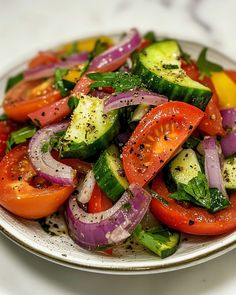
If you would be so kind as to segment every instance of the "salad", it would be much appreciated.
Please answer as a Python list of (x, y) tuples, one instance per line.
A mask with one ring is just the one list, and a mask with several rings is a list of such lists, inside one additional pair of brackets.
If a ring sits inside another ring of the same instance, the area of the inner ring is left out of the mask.
[(196, 61), (182, 48), (176, 39), (159, 39), (152, 31), (142, 36), (137, 29), (132, 29), (117, 40), (105, 35), (60, 46), (54, 50), (41, 52), (30, 61), (26, 70), (8, 79), (3, 104), (4, 113), (0, 117), (0, 182), (1, 188), (0, 205), (17, 216), (28, 219), (37, 220), (55, 213), (59, 208), (63, 210), (70, 237), (82, 248), (92, 251), (104, 251), (111, 256), (113, 247), (122, 243), (131, 237), (145, 248), (163, 258), (172, 255), (179, 247), (181, 233), (196, 235), (219, 235), (233, 231), (236, 227), (236, 127), (236, 71), (226, 69), (207, 59), (207, 48), (203, 48)]

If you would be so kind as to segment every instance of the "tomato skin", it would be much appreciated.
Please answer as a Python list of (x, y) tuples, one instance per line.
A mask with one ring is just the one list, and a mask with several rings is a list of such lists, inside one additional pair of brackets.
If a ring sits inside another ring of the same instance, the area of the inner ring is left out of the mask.
[(236, 71), (230, 70), (226, 70), (224, 71), (236, 84)]
[(61, 98), (59, 91), (53, 87), (52, 83), (52, 79), (49, 79), (43, 83), (42, 80), (32, 81), (22, 81), (18, 83), (12, 88), (8, 91), (4, 99), (3, 106), (4, 110), (8, 117), (17, 121), (26, 121), (28, 118), (28, 114), (57, 101)]
[(88, 212), (91, 213), (98, 213), (106, 210), (112, 207), (113, 205), (110, 199), (105, 196), (105, 195), (97, 184), (96, 183), (90, 200), (88, 204)]
[(142, 186), (149, 182), (170, 158), (173, 157), (176, 152), (183, 142), (187, 139), (197, 126), (203, 117), (204, 113), (199, 109), (183, 102), (175, 101), (165, 103), (154, 108), (142, 119), (132, 134), (127, 144), (124, 146), (122, 155), (124, 168), (129, 183), (136, 183)]
[(1, 187), (0, 204), (2, 206), (14, 214), (21, 217), (29, 219), (35, 219), (48, 216), (57, 210), (71, 194), (74, 188), (71, 186), (63, 186), (52, 184), (46, 187), (36, 187), (31, 185), (31, 181), (36, 175), (36, 174), (29, 161), (27, 151), (28, 147), (25, 145), (19, 145), (10, 151), (3, 159), (0, 163), (0, 183)]
[(209, 213), (204, 208), (195, 207), (185, 208), (169, 197), (169, 193), (166, 187), (161, 174), (159, 174), (153, 181), (152, 185), (152, 189), (162, 196), (168, 203), (168, 206), (156, 199), (152, 199), (150, 206), (151, 211), (156, 218), (168, 226), (172, 228), (180, 231), (186, 233), (196, 235), (218, 235), (226, 233), (236, 229), (236, 193), (232, 194), (230, 198), (231, 203), (230, 207), (213, 214)]
[[(6, 147), (6, 143), (8, 139), (11, 132), (17, 129), (17, 125), (9, 120), (5, 121), (1, 121), (0, 124), (0, 161), (1, 161), (5, 154)], [(19, 129), (19, 126), (18, 127)]]
[(218, 103), (218, 97), (216, 93), (216, 91), (212, 82), (211, 83), (211, 79), (205, 76), (202, 81), (201, 79), (200, 81), (200, 74), (198, 70), (197, 66), (195, 62), (192, 62), (192, 64), (187, 64), (186, 62), (182, 62), (182, 68), (190, 78), (210, 88), (211, 89), (213, 94), (205, 110), (205, 112), (204, 117), (199, 125), (199, 129), (203, 132), (211, 136), (215, 136), (218, 135), (223, 136), (225, 135), (225, 131), (222, 126), (222, 117), (219, 110)]
[(42, 51), (44, 52), (39, 52), (38, 55), (33, 58), (29, 63), (29, 68), (32, 68), (44, 65), (53, 64), (54, 64), (60, 61), (58, 57), (55, 54), (55, 53), (48, 51)]

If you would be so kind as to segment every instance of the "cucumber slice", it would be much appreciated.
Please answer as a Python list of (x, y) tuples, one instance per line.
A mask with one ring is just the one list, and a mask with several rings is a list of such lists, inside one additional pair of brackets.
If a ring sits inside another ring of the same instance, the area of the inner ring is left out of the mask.
[(222, 171), (224, 183), (226, 189), (236, 189), (236, 157), (230, 157), (232, 158), (225, 159), (223, 165), (223, 169)]
[(132, 116), (131, 122), (136, 122), (140, 121), (143, 117), (150, 109), (151, 108), (150, 105), (143, 104), (139, 104), (141, 105), (138, 105), (134, 111), (133, 115)]
[(117, 110), (111, 111), (107, 114), (104, 114), (103, 109), (103, 100), (95, 97), (85, 96), (85, 95), (80, 97), (78, 106), (75, 109), (73, 113), (72, 118), (70, 125), (67, 130), (63, 140), (61, 150), (62, 156), (67, 157), (76, 157), (82, 159), (87, 159), (95, 155), (102, 150), (106, 149), (109, 145), (113, 138), (118, 134), (119, 130), (119, 123), (118, 112)]
[(133, 234), (138, 243), (142, 245), (146, 248), (150, 250), (162, 258), (165, 258), (175, 253), (178, 247), (180, 240), (180, 235), (179, 233), (175, 231), (171, 231), (168, 229), (161, 226), (145, 231), (142, 228), (141, 224), (139, 224), (134, 231)]
[(176, 183), (176, 184), (180, 183), (187, 184), (193, 178), (197, 176), (200, 171), (201, 173), (201, 169), (196, 153), (191, 149), (184, 149), (174, 158), (169, 165), (170, 172), (172, 177)]
[(170, 99), (183, 101), (194, 105), (203, 110), (205, 109), (212, 95), (212, 93), (210, 89), (188, 77), (185, 72), (181, 69), (180, 52), (179, 47), (177, 42), (173, 40), (165, 40), (151, 45), (138, 55), (134, 69), (134, 73), (140, 76), (147, 88), (158, 93), (166, 95)]
[(104, 151), (95, 164), (93, 169), (96, 181), (101, 188), (112, 201), (116, 202), (128, 187), (128, 182), (126, 178), (122, 173), (123, 169), (122, 163), (119, 157), (119, 152), (117, 148), (113, 145), (108, 148), (108, 149)]

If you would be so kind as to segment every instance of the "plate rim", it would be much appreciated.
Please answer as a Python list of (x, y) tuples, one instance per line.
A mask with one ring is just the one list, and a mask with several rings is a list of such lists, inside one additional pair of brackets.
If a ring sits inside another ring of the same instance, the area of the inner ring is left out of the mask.
[[(35, 247), (31, 247), (30, 244), (21, 240), (15, 236), (2, 224), (0, 218), (0, 232), (5, 236), (18, 245), (22, 248), (37, 256), (58, 264), (72, 268), (90, 272), (101, 273), (118, 274), (122, 275), (127, 274), (133, 275), (142, 274), (152, 274), (156, 273), (167, 272), (188, 267), (202, 263), (211, 259), (213, 259), (223, 254), (236, 248), (236, 236), (234, 240), (230, 241), (223, 245), (211, 250), (210, 252), (206, 252), (184, 260), (183, 261), (173, 262), (169, 261), (168, 265), (161, 266), (163, 265), (142, 266), (138, 267), (127, 267), (115, 266), (111, 268), (104, 266), (100, 266), (80, 264), (78, 262), (74, 263), (66, 260), (65, 258), (61, 258), (53, 256), (53, 254), (48, 253)], [(22, 61), (11, 67), (0, 75), (0, 80), (1, 80), (7, 77), (15, 70), (25, 64), (26, 60), (22, 58)], [(236, 61), (230, 57), (219, 51), (214, 48), (208, 47), (212, 53), (219, 55), (226, 60), (236, 67)], [(181, 43), (201, 47), (206, 47), (201, 43), (199, 42), (181, 39), (176, 39)], [(99, 36), (100, 35), (94, 35), (79, 39), (77, 40), (82, 40)], [(108, 36), (115, 37), (121, 35), (119, 34), (107, 34)], [(54, 47), (56, 47), (64, 44), (62, 43)]]

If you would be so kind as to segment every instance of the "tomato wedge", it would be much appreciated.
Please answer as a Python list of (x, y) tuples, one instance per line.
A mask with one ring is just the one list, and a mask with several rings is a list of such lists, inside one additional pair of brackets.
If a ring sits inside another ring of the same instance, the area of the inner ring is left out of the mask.
[(0, 204), (2, 206), (11, 212), (23, 218), (34, 219), (48, 216), (57, 210), (70, 195), (73, 191), (73, 186), (64, 186), (53, 184), (40, 177), (38, 177), (31, 165), (28, 156), (26, 145), (19, 145), (10, 151), (3, 159), (0, 163), (0, 183), (1, 187)]
[(28, 114), (37, 110), (45, 106), (53, 103), (59, 100), (61, 96), (58, 90), (53, 87), (53, 79), (48, 79), (45, 81), (40, 80), (34, 81), (22, 81), (18, 83), (12, 88), (8, 91), (4, 99), (3, 106), (4, 110), (8, 117), (17, 121), (24, 121), (28, 119)]
[(29, 68), (37, 67), (39, 66), (51, 64), (54, 64), (60, 61), (58, 57), (57, 57), (55, 53), (48, 51), (42, 51), (44, 52), (39, 52), (38, 55), (33, 58), (29, 63)]
[(205, 112), (204, 117), (199, 125), (199, 129), (203, 132), (211, 136), (215, 136), (218, 135), (223, 136), (225, 135), (225, 131), (222, 126), (222, 117), (219, 110), (218, 103), (218, 97), (216, 93), (216, 91), (212, 82), (210, 78), (206, 77), (205, 76), (203, 80), (200, 80), (200, 74), (197, 67), (196, 63), (192, 61), (192, 64), (187, 64), (186, 62), (182, 62), (182, 65), (181, 65), (183, 69), (190, 78), (203, 84), (211, 89), (213, 93), (212, 97), (209, 102), (205, 110)]
[(231, 206), (223, 210), (216, 213), (212, 214), (208, 212), (203, 208), (195, 207), (186, 208), (179, 204), (174, 200), (169, 197), (169, 194), (162, 177), (160, 173), (153, 181), (152, 185), (152, 189), (156, 192), (163, 198), (164, 198), (164, 202), (156, 199), (152, 199), (150, 207), (153, 214), (158, 220), (170, 227), (185, 233), (197, 235), (218, 235), (232, 231), (236, 228), (236, 193), (232, 194), (230, 198)]
[(173, 157), (178, 149), (182, 144), (190, 135), (198, 125), (204, 114), (201, 110), (191, 105), (181, 102), (176, 101), (172, 102), (168, 102), (152, 109), (139, 123), (128, 142), (125, 146), (122, 153), (123, 163), (126, 175), (130, 183), (136, 183), (143, 186), (150, 181), (163, 166), (169, 160)]
[(11, 132), (17, 129), (17, 127), (19, 128), (15, 122), (8, 120), (6, 121), (1, 121), (0, 124), (0, 161), (1, 161), (5, 154), (6, 147), (6, 143), (8, 139)]
[(96, 183), (90, 200), (88, 204), (88, 212), (91, 213), (98, 213), (106, 210), (112, 207), (113, 205), (110, 199), (105, 196), (105, 195), (97, 184)]

